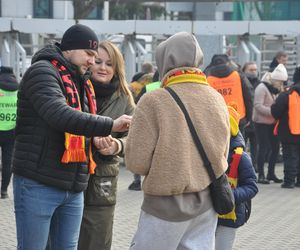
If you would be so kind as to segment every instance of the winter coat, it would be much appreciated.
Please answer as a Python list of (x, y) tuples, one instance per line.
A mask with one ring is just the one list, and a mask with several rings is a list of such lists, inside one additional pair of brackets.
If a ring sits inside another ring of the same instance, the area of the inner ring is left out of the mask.
[(271, 106), (274, 102), (276, 98), (276, 94), (271, 93), (266, 84), (262, 82), (256, 87), (254, 97), (253, 118), (253, 122), (263, 124), (274, 124), (275, 120), (271, 114)]
[[(60, 161), (65, 150), (65, 137), (64, 132), (80, 135), (87, 137), (96, 136), (106, 136), (110, 134), (113, 122), (111, 118), (88, 114), (88, 102), (82, 86), (84, 79), (80, 76), (76, 66), (69, 63), (64, 57), (58, 46), (50, 45), (37, 52), (33, 58), (31, 67), (27, 70), (21, 82), (18, 95), (16, 135), (15, 150), (13, 158), (13, 172), (18, 175), (33, 179), (44, 184), (64, 190), (79, 192), (85, 190), (87, 186), (89, 176), (88, 171), (87, 162), (79, 163), (71, 163), (65, 164)], [(64, 89), (62, 80), (58, 71), (50, 62), (54, 59), (58, 60), (70, 73), (79, 93), (83, 113), (79, 112), (71, 108), (66, 102), (66, 94)]]
[[(94, 150), (93, 157), (97, 165), (95, 170), (95, 174), (91, 176), (87, 190), (85, 193), (85, 204), (91, 206), (89, 205), (98, 206), (108, 206), (116, 204), (117, 182), (117, 177), (119, 173), (119, 156), (123, 156), (124, 147), (118, 155), (111, 155), (107, 156), (102, 154), (96, 150)], [(100, 108), (97, 104), (98, 110), (98, 114), (101, 115), (110, 117), (114, 120), (124, 114), (131, 115), (133, 114), (134, 108), (130, 103), (128, 97), (124, 94), (116, 91), (109, 99), (102, 103)], [(115, 138), (119, 139), (122, 143), (120, 144), (125, 145), (127, 136), (127, 131), (122, 133), (112, 133), (111, 135)], [(100, 97), (98, 97), (95, 99), (99, 102)]]
[[(141, 98), (136, 108), (130, 128), (125, 149), (125, 159), (127, 168), (134, 173), (144, 175), (143, 189), (145, 194), (161, 196), (177, 195), (187, 193), (199, 192), (205, 189), (211, 182), (200, 156), (194, 143), (183, 113), (171, 96), (165, 89), (161, 88), (146, 94)], [(181, 84), (175, 84), (170, 86), (180, 97), (190, 115), (195, 127), (218, 178), (227, 168), (227, 158), (230, 134), (228, 109), (223, 98), (218, 92), (208, 85), (190, 82)], [(159, 76), (163, 77), (162, 81), (175, 71), (183, 67), (187, 69), (198, 67), (202, 59), (198, 45), (193, 37), (182, 32), (167, 41), (157, 49), (156, 60), (159, 72)], [(191, 49), (178, 49), (183, 47)]]
[[(224, 226), (236, 228), (242, 226), (248, 219), (250, 215), (251, 207), (249, 209), (249, 202), (247, 205), (247, 201), (249, 201), (255, 196), (258, 191), (258, 188), (256, 184), (256, 177), (254, 169), (252, 163), (251, 159), (247, 153), (243, 152), (240, 161), (238, 168), (238, 183), (236, 188), (232, 189), (235, 199), (235, 203), (236, 221), (228, 219), (224, 219), (218, 218), (218, 224)], [(230, 164), (232, 160), (232, 156), (234, 151), (237, 147), (241, 147), (245, 148), (245, 143), (242, 136), (239, 132), (238, 135), (231, 138), (229, 155), (228, 158), (228, 164)], [(230, 166), (227, 171), (229, 173)]]
[(288, 115), (289, 109), (288, 111), (289, 94), (293, 91), (297, 91), (299, 95), (300, 93), (300, 82), (295, 84), (287, 91), (280, 93), (275, 102), (271, 107), (271, 113), (273, 117), (277, 120), (279, 120), (278, 135), (282, 143), (293, 144), (300, 144), (300, 135), (292, 135), (289, 128), (288, 121)]

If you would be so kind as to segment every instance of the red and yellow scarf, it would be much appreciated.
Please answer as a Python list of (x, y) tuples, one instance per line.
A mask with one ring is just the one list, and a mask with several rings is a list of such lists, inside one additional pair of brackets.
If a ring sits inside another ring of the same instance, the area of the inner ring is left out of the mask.
[[(232, 155), (232, 160), (230, 164), (230, 167), (228, 175), (227, 173), (228, 181), (230, 184), (232, 189), (236, 188), (238, 185), (238, 171), (239, 165), (243, 152), (243, 148), (241, 147), (237, 147)], [(219, 218), (223, 219), (227, 219), (232, 220), (235, 222), (237, 218), (236, 216), (235, 207), (230, 213), (223, 215), (218, 215)]]
[[(86, 162), (87, 158), (85, 150), (85, 137), (65, 132), (65, 150), (63, 156), (61, 160), (62, 163), (79, 162)], [(52, 60), (51, 63), (56, 67), (59, 72), (63, 82), (66, 93), (67, 104), (74, 109), (80, 112), (82, 111), (79, 95), (76, 87), (68, 70), (61, 63), (56, 60)], [(96, 102), (94, 90), (91, 82), (88, 80), (84, 82), (84, 87), (87, 94), (89, 105), (90, 113), (96, 114)], [(93, 174), (96, 167), (96, 163), (94, 161), (92, 157), (92, 142), (89, 147), (89, 173)]]
[(169, 75), (164, 79), (163, 80), (162, 84), (164, 88), (165, 87), (170, 86), (174, 84), (189, 83), (195, 83), (208, 85), (206, 77), (204, 73), (199, 69), (193, 68), (189, 68), (191, 69), (180, 69), (176, 70)]

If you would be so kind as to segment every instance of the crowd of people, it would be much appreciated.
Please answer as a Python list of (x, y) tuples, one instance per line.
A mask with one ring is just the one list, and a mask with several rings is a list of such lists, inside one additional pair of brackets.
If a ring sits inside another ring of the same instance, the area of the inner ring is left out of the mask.
[[(155, 66), (148, 62), (144, 63), (141, 70), (132, 79), (131, 84), (126, 81), (125, 64), (122, 54), (116, 45), (109, 41), (99, 41), (94, 31), (85, 25), (77, 24), (72, 26), (64, 33), (61, 42), (45, 46), (33, 56), (32, 63), (19, 84), (10, 67), (0, 67), (0, 144), (2, 151), (2, 167), (1, 198), (8, 198), (7, 189), (12, 175), (18, 249), (43, 250), (70, 249), (111, 250), (115, 206), (117, 201), (117, 188), (120, 160), (123, 156), (127, 168), (134, 174), (134, 179), (127, 189), (136, 191), (143, 190), (144, 194), (137, 231), (133, 237), (130, 249), (177, 249), (230, 250), (233, 246), (237, 229), (247, 222), (251, 213), (251, 201), (258, 192), (258, 184), (281, 183), (282, 188), (300, 187), (300, 66), (295, 69), (293, 83), (289, 85), (286, 67), (288, 56), (285, 52), (278, 52), (270, 66), (270, 70), (259, 77), (258, 68), (255, 62), (248, 62), (240, 68), (227, 54), (215, 54), (204, 71), (200, 70), (205, 56), (197, 40), (192, 34), (185, 32), (176, 33), (158, 45), (155, 54)], [(189, 115), (217, 178), (226, 173), (235, 201), (234, 209), (227, 214), (218, 215), (212, 202), (210, 188), (212, 180), (205, 167), (205, 161), (198, 152), (184, 114), (168, 91), (172, 91), (177, 94)], [(284, 180), (278, 179), (274, 170), (281, 146), (284, 168)], [(265, 176), (265, 162), (269, 170)]]

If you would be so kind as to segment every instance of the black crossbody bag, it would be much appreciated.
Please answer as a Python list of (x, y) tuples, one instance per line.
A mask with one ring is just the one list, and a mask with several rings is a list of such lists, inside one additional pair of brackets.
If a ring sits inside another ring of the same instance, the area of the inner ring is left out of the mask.
[(234, 207), (234, 197), (229, 183), (227, 177), (225, 173), (218, 178), (217, 179), (210, 162), (204, 150), (191, 119), (184, 105), (179, 97), (174, 90), (168, 87), (164, 88), (169, 92), (178, 105), (181, 109), (184, 114), (195, 144), (197, 148), (199, 153), (201, 156), (209, 176), (212, 182), (209, 187), (210, 189), (211, 197), (214, 209), (218, 214), (223, 215), (228, 213), (232, 211)]

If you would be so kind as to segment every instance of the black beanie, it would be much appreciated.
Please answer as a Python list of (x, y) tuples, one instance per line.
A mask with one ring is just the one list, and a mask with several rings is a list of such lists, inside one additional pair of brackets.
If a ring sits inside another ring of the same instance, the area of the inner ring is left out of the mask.
[(64, 34), (61, 41), (60, 48), (63, 51), (69, 50), (86, 49), (97, 50), (98, 46), (98, 40), (97, 36), (93, 30), (86, 26), (81, 24), (77, 24), (72, 26), (64, 33)]
[(297, 67), (296, 67), (293, 77), (293, 82), (296, 83), (300, 83), (300, 66), (299, 66)]

